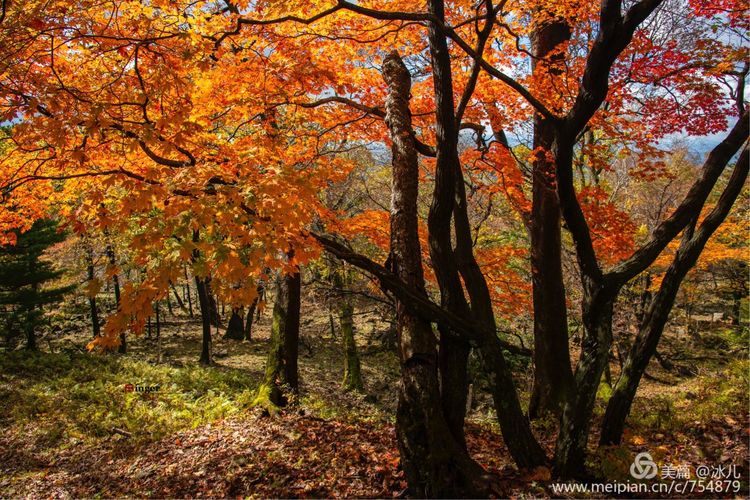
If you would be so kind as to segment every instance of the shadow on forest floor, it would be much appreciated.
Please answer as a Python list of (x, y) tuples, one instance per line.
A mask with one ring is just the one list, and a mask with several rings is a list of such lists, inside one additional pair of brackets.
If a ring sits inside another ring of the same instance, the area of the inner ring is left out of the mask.
[[(373, 335), (359, 335), (367, 396), (341, 391), (342, 350), (324, 315), (310, 314), (302, 324), (303, 342), (300, 359), (302, 393), (299, 405), (277, 417), (262, 417), (250, 407), (263, 370), (269, 327), (265, 318), (256, 326), (252, 342), (225, 341), (218, 336), (214, 344), (215, 367), (198, 367), (199, 323), (178, 317), (165, 324), (160, 339), (130, 338), (128, 355), (82, 353), (85, 335), (70, 335), (43, 343), (54, 352), (32, 354), (21, 351), (0, 354), (0, 496), (59, 497), (105, 496), (170, 497), (218, 496), (291, 497), (391, 497), (404, 491), (392, 424), (399, 371), (395, 354), (363, 343)], [(681, 360), (696, 369), (666, 371), (654, 363), (639, 391), (623, 446), (592, 452), (592, 469), (610, 479), (626, 478), (633, 455), (648, 450), (659, 464), (717, 465), (736, 464), (747, 492), (748, 448), (748, 363), (741, 350), (731, 355), (707, 345), (699, 365), (689, 359)], [(508, 496), (550, 496), (544, 470), (521, 474), (512, 466), (488, 408), (487, 398), (479, 389), (469, 427), (469, 444), (475, 459), (500, 476), (499, 488)], [(534, 423), (550, 455), (554, 443), (553, 421)], [(359, 318), (358, 331), (371, 333), (380, 326), (377, 318)], [(125, 384), (160, 387), (153, 393), (125, 392)], [(598, 419), (608, 394), (605, 385), (597, 405)]]

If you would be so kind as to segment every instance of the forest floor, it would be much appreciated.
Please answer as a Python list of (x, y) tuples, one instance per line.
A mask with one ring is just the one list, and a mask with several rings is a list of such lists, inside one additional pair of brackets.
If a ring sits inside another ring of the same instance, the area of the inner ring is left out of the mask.
[[(201, 367), (196, 363), (200, 350), (199, 323), (186, 317), (170, 318), (163, 327), (160, 340), (130, 338), (128, 355), (86, 353), (84, 333), (61, 335), (42, 343), (43, 353), (17, 351), (0, 354), (0, 497), (367, 497), (400, 497), (406, 490), (400, 470), (393, 426), (398, 369), (396, 354), (371, 341), (382, 324), (364, 314), (357, 321), (366, 394), (343, 392), (340, 388), (342, 360), (340, 344), (329, 328), (327, 315), (314, 314), (302, 324), (303, 340), (300, 357), (301, 397), (291, 409), (270, 417), (250, 406), (263, 371), (269, 327), (267, 317), (259, 322), (250, 343), (217, 339), (214, 343), (215, 367)], [(659, 464), (688, 465), (694, 475), (697, 466), (735, 465), (742, 478), (742, 496), (748, 493), (748, 380), (747, 339), (720, 327), (696, 346), (694, 340), (671, 339), (672, 350), (662, 354), (678, 360), (669, 372), (654, 362), (640, 388), (622, 446), (591, 451), (591, 471), (610, 480), (626, 480), (635, 453), (648, 450)], [(555, 496), (549, 484), (549, 470), (517, 471), (508, 457), (480, 381), (475, 381), (476, 395), (468, 426), (469, 448), (476, 460), (497, 475), (497, 495), (522, 498)], [(534, 422), (535, 429), (551, 455), (554, 441), (553, 421)], [(160, 387), (152, 393), (125, 392), (125, 384)], [(596, 408), (600, 418), (608, 392), (604, 385)], [(527, 370), (519, 369), (519, 387), (528, 387)], [(693, 496), (737, 496), (718, 492)], [(689, 352), (680, 343), (692, 342)]]

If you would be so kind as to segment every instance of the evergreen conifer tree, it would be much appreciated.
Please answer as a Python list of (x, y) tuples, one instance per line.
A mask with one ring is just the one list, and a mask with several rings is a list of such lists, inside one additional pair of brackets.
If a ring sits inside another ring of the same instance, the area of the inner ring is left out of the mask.
[(72, 286), (50, 288), (43, 285), (58, 278), (64, 271), (54, 269), (50, 263), (40, 259), (46, 248), (64, 240), (65, 235), (57, 231), (57, 222), (48, 219), (36, 221), (29, 231), (17, 234), (16, 244), (0, 247), (0, 325), (5, 333), (8, 345), (21, 335), (26, 336), (26, 348), (36, 350), (36, 331), (42, 322), (44, 306), (60, 302), (65, 294), (71, 290)]

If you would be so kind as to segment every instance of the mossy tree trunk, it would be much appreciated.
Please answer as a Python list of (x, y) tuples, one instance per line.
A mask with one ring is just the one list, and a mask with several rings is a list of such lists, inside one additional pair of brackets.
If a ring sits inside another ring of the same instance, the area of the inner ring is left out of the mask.
[(352, 274), (347, 264), (341, 264), (331, 261), (329, 263), (333, 284), (336, 290), (333, 299), (336, 303), (337, 314), (342, 335), (342, 343), (344, 358), (344, 372), (342, 385), (345, 390), (363, 391), (364, 385), (362, 377), (360, 360), (356, 344), (354, 326), (354, 306), (349, 293), (352, 283)]
[(342, 333), (342, 339), (345, 358), (343, 384), (344, 390), (364, 391), (364, 386), (361, 371), (361, 366), (356, 344), (354, 332), (353, 311), (354, 310), (350, 300), (342, 300), (339, 309), (339, 321)]
[(277, 277), (276, 297), (274, 301), (272, 325), (269, 352), (267, 358), (264, 378), (253, 404), (274, 413), (281, 407), (286, 406), (292, 397), (298, 393), (299, 386), (298, 367), (298, 355), (301, 289), (301, 277), (299, 272)]

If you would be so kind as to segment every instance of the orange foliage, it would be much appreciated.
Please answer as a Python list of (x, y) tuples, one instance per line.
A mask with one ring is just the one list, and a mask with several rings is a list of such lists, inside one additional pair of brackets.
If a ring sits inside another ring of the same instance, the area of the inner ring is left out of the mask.
[[(124, 235), (132, 251), (133, 264), (146, 270), (141, 281), (124, 285), (122, 310), (107, 322), (105, 344), (121, 329), (141, 329), (155, 299), (162, 297), (180, 265), (188, 262), (197, 276), (211, 276), (215, 290), (227, 303), (246, 304), (254, 299), (254, 283), (269, 267), (288, 270), (320, 254), (305, 232), (314, 220), (351, 237), (365, 235), (377, 248), (387, 248), (387, 213), (371, 210), (346, 220), (322, 206), (320, 193), (346, 177), (357, 164), (350, 151), (387, 145), (387, 130), (375, 108), (382, 108), (386, 90), (377, 66), (385, 52), (397, 47), (415, 73), (411, 100), (416, 138), (434, 145), (434, 97), (429, 65), (423, 58), (427, 43), (423, 23), (379, 20), (354, 12), (335, 0), (233, 2), (228, 9), (221, 1), (155, 0), (148, 2), (34, 0), (10, 3), (0, 27), (0, 118), (9, 128), (0, 148), (0, 185), (3, 195), (0, 223), (0, 243), (7, 242), (14, 227), (28, 228), (33, 220), (53, 211), (63, 216), (76, 232), (93, 231)], [(734, 109), (721, 86), (726, 73), (746, 57), (746, 50), (711, 32), (710, 23), (694, 25), (695, 41), (670, 36), (671, 30), (640, 30), (612, 70), (607, 100), (588, 125), (591, 136), (580, 144), (586, 169), (607, 170), (616, 159), (640, 154), (638, 174), (646, 177), (662, 173), (658, 140), (672, 133), (705, 134), (723, 130)], [(567, 112), (575, 99), (591, 41), (591, 24), (598, 16), (599, 2), (504, 2), (483, 59), (503, 69), (556, 115)], [(523, 160), (512, 153), (524, 140), (482, 147), (494, 133), (523, 138), (534, 109), (517, 91), (481, 71), (462, 120), (486, 129), (475, 146), (462, 149), (462, 161), (476, 187), (490, 197), (500, 193), (522, 218), (530, 211)], [(609, 265), (632, 252), (634, 228), (626, 213), (611, 202), (602, 188), (586, 187), (580, 194), (600, 258)], [(499, 292), (498, 308), (527, 303), (528, 287), (513, 266), (524, 258), (525, 250), (489, 243), (478, 251), (493, 288)], [(570, 22), (572, 39), (561, 47), (559, 63), (539, 62), (541, 69), (531, 74), (528, 41), (535, 28), (528, 9)], [(743, 0), (711, 3), (693, 0), (691, 18), (736, 27), (746, 24), (739, 12)], [(471, 48), (477, 43), (476, 2), (447, 1), (448, 23)], [(472, 60), (457, 43), (451, 43), (455, 100), (459, 103), (471, 74)], [(370, 0), (353, 3), (361, 7), (422, 14), (425, 2), (413, 0)], [(304, 19), (329, 10), (314, 22), (270, 22), (277, 18)], [(425, 160), (423, 180), (430, 181), (430, 160)], [(294, 247), (296, 260), (288, 264), (283, 256)], [(427, 233), (420, 229), (425, 253)]]

